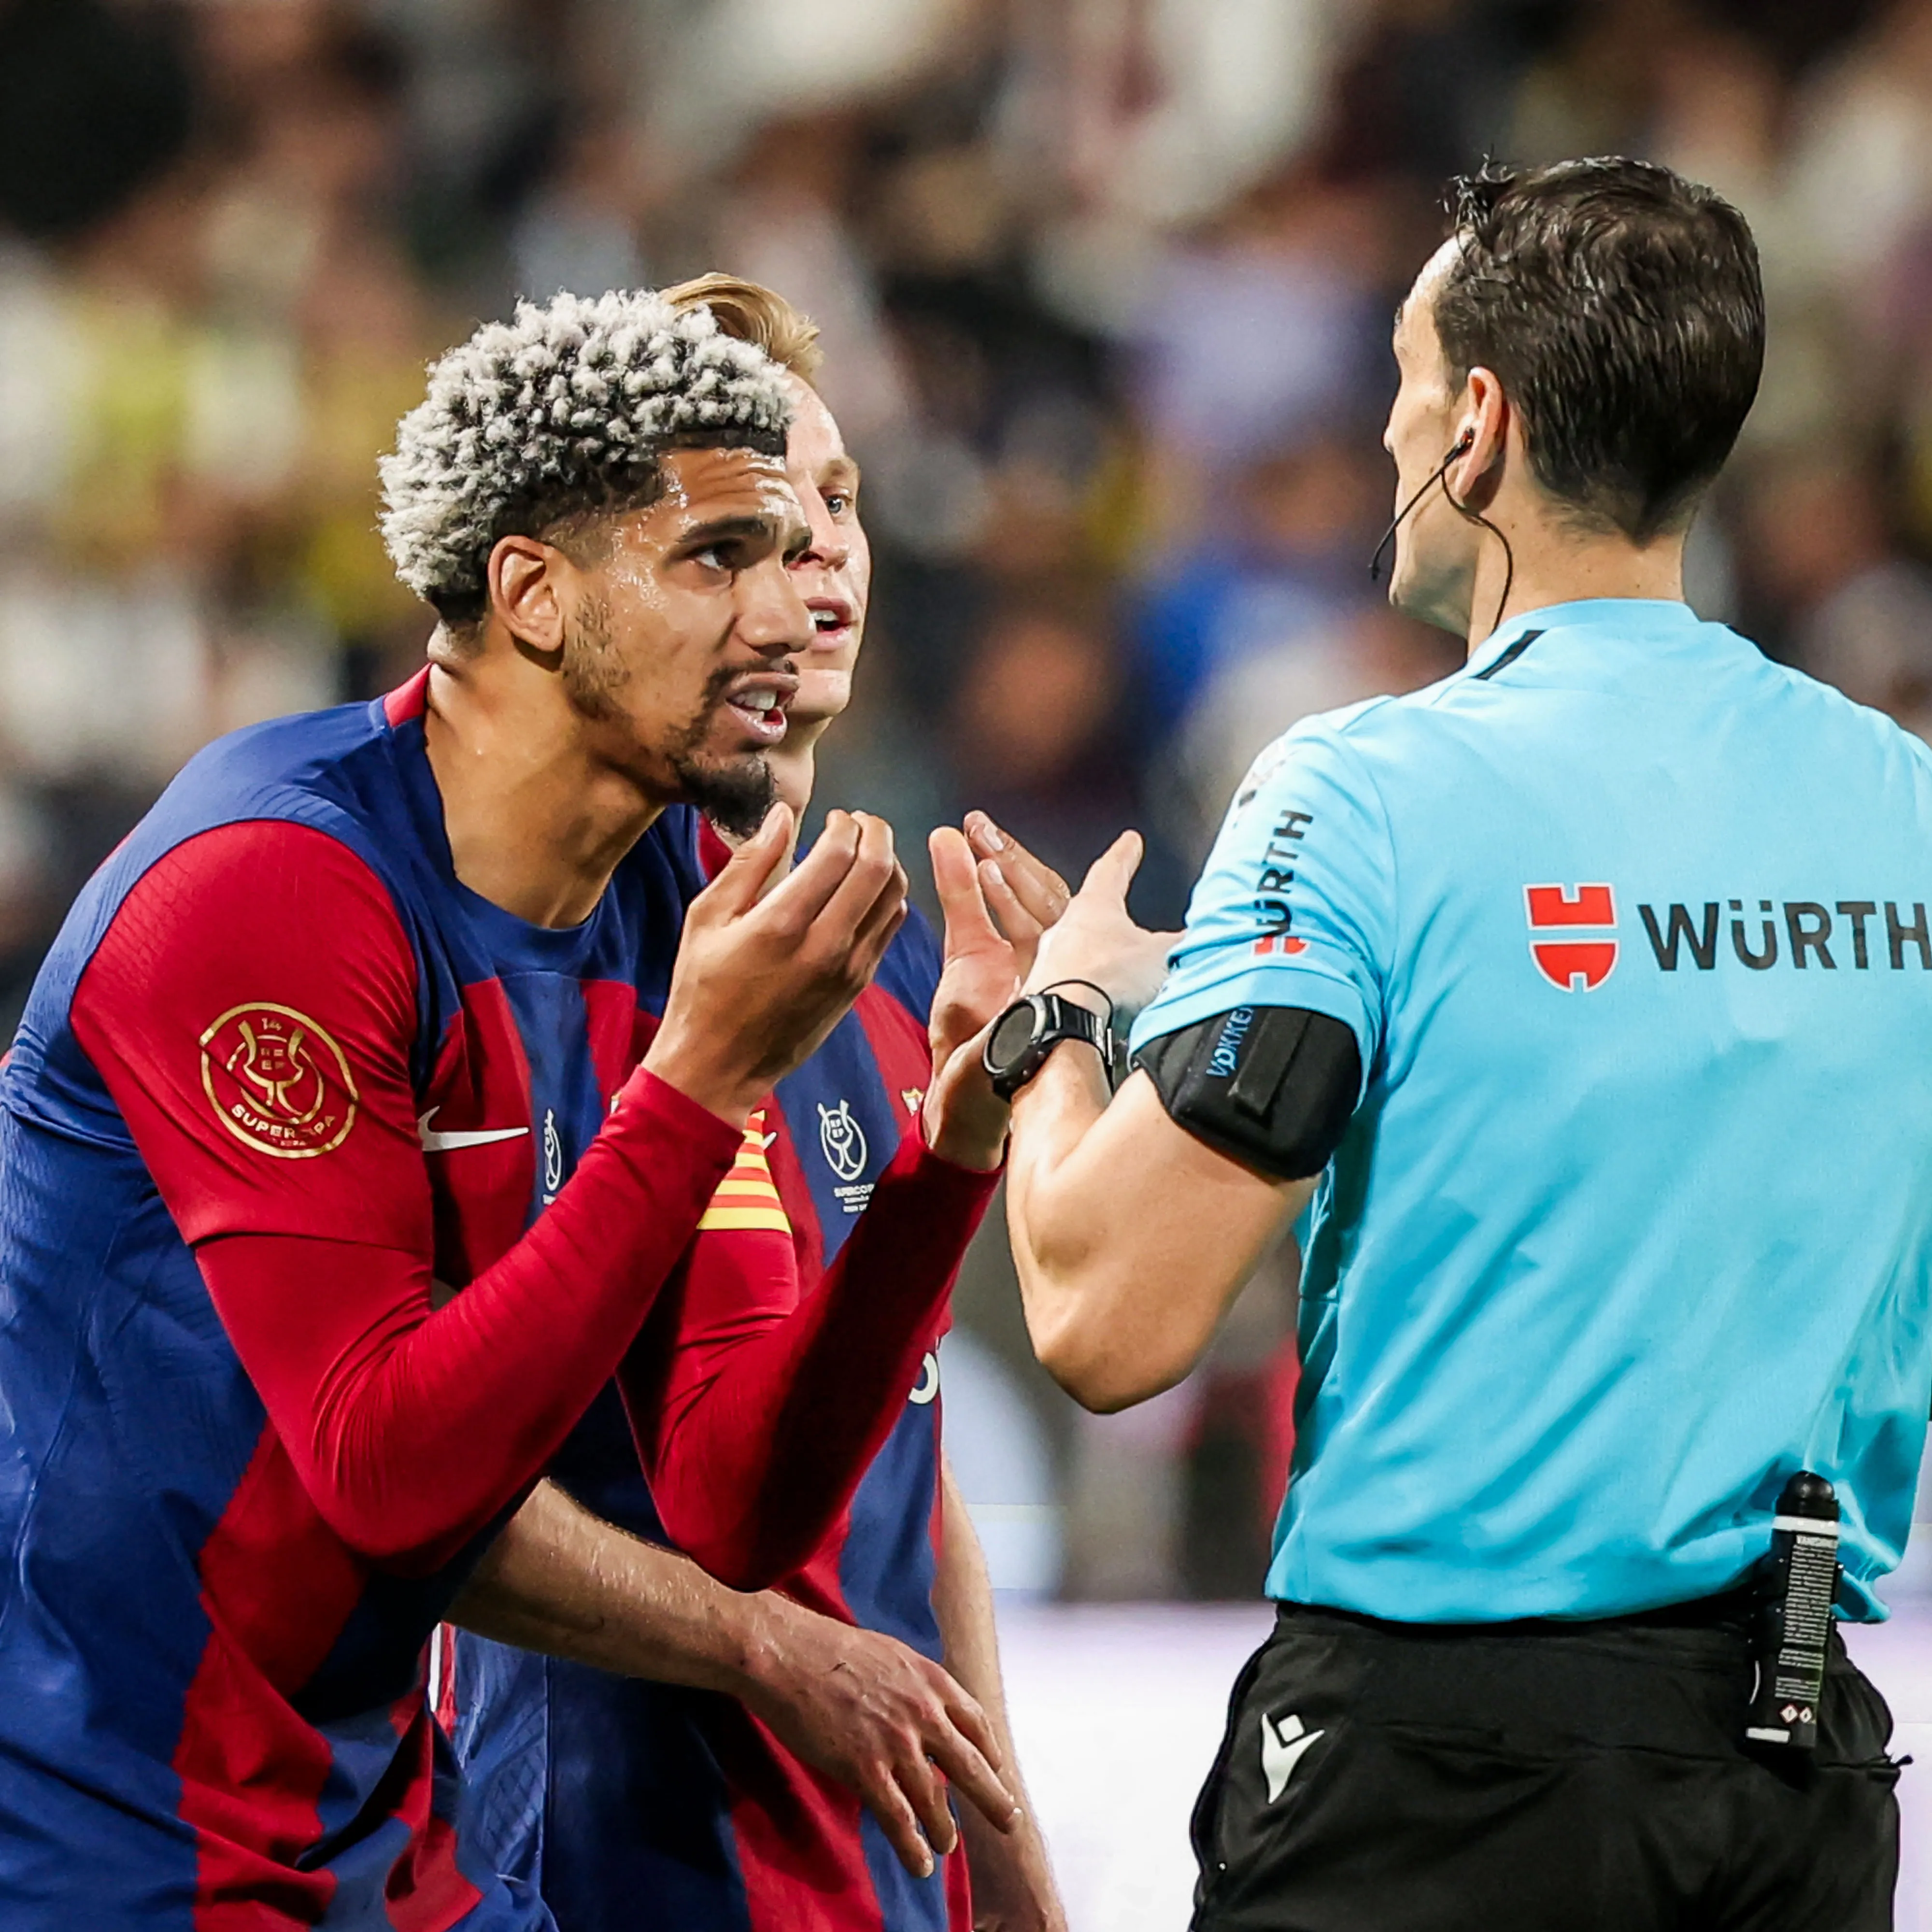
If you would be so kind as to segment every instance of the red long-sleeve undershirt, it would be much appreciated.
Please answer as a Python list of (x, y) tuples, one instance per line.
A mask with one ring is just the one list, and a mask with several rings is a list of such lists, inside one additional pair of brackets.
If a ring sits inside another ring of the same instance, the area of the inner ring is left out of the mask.
[[(432, 1204), (408, 1069), (416, 1023), (414, 961), (386, 890), (340, 842), (309, 828), (260, 820), (226, 826), (191, 840), (153, 867), (129, 895), (80, 981), (71, 1016), (76, 1037), (110, 1088), (169, 1210), (196, 1251), (223, 1325), (320, 1515), (368, 1561), (408, 1570), (436, 1568), (518, 1498), (616, 1368), (739, 1146), (739, 1131), (640, 1070), (558, 1198), (527, 1233), (448, 1304), (431, 1312)], [(301, 1061), (355, 1094), (346, 1132), (325, 1151), (277, 1154), (224, 1123), (220, 1020), (271, 1010), (307, 1022)]]
[[(758, 1588), (796, 1569), (821, 1541), (883, 1442), (943, 1316), (947, 1289), (996, 1180), (952, 1167), (908, 1138), (820, 1292), (780, 1325), (755, 1324), (728, 1348), (713, 1329), (681, 1340), (676, 1294), (643, 1344), (638, 1331), (668, 1279), (688, 1284), (692, 1233), (740, 1144), (739, 1131), (640, 1070), (557, 1198), (521, 1238), (440, 1308), (432, 1308), (433, 1208), (409, 1070), (416, 1024), (414, 959), (388, 894), (359, 858), (322, 832), (279, 821), (249, 821), (201, 835), (156, 864), (129, 894), (82, 976), (72, 1011), (76, 1036), (110, 1089), (170, 1214), (195, 1251), (222, 1323), (317, 1512), (366, 1561), (408, 1572), (436, 1568), (490, 1523), (535, 1480), (620, 1362), (641, 1415), (660, 1506), (677, 1540), (725, 1582)], [(219, 1022), (263, 1007), (295, 1016), (310, 1028), (305, 1065), (345, 1067), (355, 1099), (346, 1131), (323, 1150), (278, 1155), (224, 1125), (204, 1034), (224, 1048)], [(756, 1264), (737, 1246), (707, 1247), (696, 1278), (733, 1306), (762, 1292), (731, 1272)], [(782, 1308), (798, 1300), (790, 1241), (783, 1239)]]
[(860, 1476), (879, 1453), (943, 1328), (952, 1283), (999, 1178), (956, 1167), (931, 1154), (915, 1126), (878, 1181), (864, 1212), (817, 1289), (802, 1298), (791, 1238), (770, 1232), (704, 1232), (620, 1376), (659, 1514), (673, 1540), (716, 1576), (776, 1578), (795, 1574), (819, 1547)]
[(338, 1534), (371, 1562), (406, 1570), (434, 1569), (453, 1556), (534, 1482), (633, 1343), (639, 1324), (687, 1244), (738, 1136), (721, 1120), (641, 1071), (556, 1200), (509, 1252), (434, 1312), (427, 1260), (360, 1243), (286, 1235), (229, 1235), (203, 1244), (197, 1254), (216, 1307), (312, 1500)]

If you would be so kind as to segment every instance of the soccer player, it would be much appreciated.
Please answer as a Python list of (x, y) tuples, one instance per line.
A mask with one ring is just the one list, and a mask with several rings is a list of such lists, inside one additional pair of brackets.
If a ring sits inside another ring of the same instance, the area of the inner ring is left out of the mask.
[[(705, 1932), (705, 1928), (968, 1928), (968, 1868), (982, 1919), (1018, 1931), (1064, 1924), (1038, 1830), (1029, 1817), (997, 1832), (969, 1809), (962, 1852), (935, 1765), (981, 1804), (989, 1801), (982, 1746), (1011, 1769), (986, 1574), (970, 1522), (940, 1455), (938, 1357), (927, 1352), (896, 1424), (834, 1536), (785, 1590), (746, 1597), (716, 1584), (663, 1541), (615, 1393), (608, 1391), (569, 1439), (545, 1484), (492, 1548), (452, 1612), (462, 1624), (438, 1688), (474, 1796), (479, 1841), (504, 1870), (539, 1886), (562, 1932)], [(747, 1306), (761, 1244), (794, 1245), (800, 1280), (814, 1283), (840, 1252), (923, 1095), (938, 952), (915, 913), (852, 1012), (758, 1114), (740, 1168), (705, 1217), (680, 1300), (659, 1313), (706, 1362), (789, 1312), (791, 1298)], [(816, 742), (847, 704), (869, 592), (870, 555), (858, 514), (858, 471), (812, 380), (820, 362), (814, 327), (770, 291), (716, 274), (664, 292), (672, 304), (702, 302), (728, 332), (756, 342), (790, 373), (790, 470), (812, 538), (789, 568), (820, 632), (800, 657), (786, 740), (768, 755), (782, 799), (801, 815), (812, 794)], [(939, 863), (949, 889), (974, 892), (970, 859), (953, 834)], [(1011, 1801), (992, 1785), (994, 1815), (1006, 1825)], [(1036, 868), (1021, 890), (1059, 884)], [(728, 848), (706, 839), (714, 868)]]
[[(543, 1928), (548, 1911), (463, 1844), (452, 1767), (424, 1699), (425, 1640), (486, 1545), (615, 1371), (638, 1393), (658, 1508), (681, 1542), (733, 1585), (765, 1585), (815, 1549), (895, 1421), (999, 1159), (1004, 1114), (945, 1028), (971, 1016), (942, 998), (922, 1122), (874, 1190), (879, 1224), (920, 1228), (889, 1299), (827, 1294), (788, 1358), (767, 1354), (681, 1396), (675, 1428), (662, 1426), (663, 1376), (638, 1333), (742, 1148), (751, 1110), (838, 1022), (898, 929), (904, 889), (885, 826), (839, 815), (787, 878), (791, 827), (766, 765), (813, 628), (784, 563), (810, 540), (782, 460), (790, 406), (780, 372), (756, 350), (646, 293), (526, 307), (444, 357), (385, 466), (386, 536), (400, 575), (439, 611), (428, 668), (390, 698), (244, 730), (197, 756), (80, 897), (38, 982), (0, 1088), (0, 1922), (15, 1928)], [(704, 892), (694, 818), (683, 800), (751, 836)]]
[[(1765, 338), (1758, 260), (1744, 220), (1716, 196), (1654, 166), (1610, 158), (1462, 182), (1451, 235), (1415, 280), (1396, 323), (1396, 605), (1467, 638), (1467, 666), (1433, 688), (1304, 721), (1265, 752), (1238, 790), (1160, 988), (1132, 1030), (1136, 1070), (1112, 1102), (1090, 1046), (1104, 1002), (1067, 975), (1141, 998), (1154, 943), (1124, 912), (1131, 842), (1103, 859), (1040, 951), (1033, 980), (1057, 1001), (1018, 1006), (990, 1036), (997, 1084), (1017, 1094), (1008, 1198), (1029, 1324), (1042, 1360), (1090, 1407), (1121, 1408), (1184, 1374), (1264, 1246), (1304, 1210), (1299, 1436), (1268, 1583), (1277, 1628), (1240, 1678), (1222, 1750), (1196, 1814), (1198, 1927), (1323, 1932), (1627, 1932), (1684, 1925), (1871, 1932), (1890, 1925), (1898, 1820), (1886, 1707), (1829, 1630), (1818, 1633), (1822, 1699), (1750, 1715), (1755, 1684), (1799, 1681), (1775, 1634), (1754, 1630), (1758, 1566), (1833, 1485), (1840, 1516), (1840, 1617), (1882, 1617), (1878, 1582), (1901, 1556), (1932, 1395), (1931, 753), (1885, 718), (1782, 666), (1683, 602), (1684, 533), (1755, 395)], [(1807, 1555), (1832, 1596), (1829, 1534), (1818, 1526)]]

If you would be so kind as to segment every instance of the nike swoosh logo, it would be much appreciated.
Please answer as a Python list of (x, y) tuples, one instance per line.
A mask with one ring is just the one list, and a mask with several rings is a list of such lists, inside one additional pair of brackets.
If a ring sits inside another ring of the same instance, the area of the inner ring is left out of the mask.
[(432, 1108), (419, 1117), (418, 1124), (420, 1143), (424, 1151), (445, 1151), (483, 1145), (526, 1136), (530, 1131), (527, 1126), (494, 1130), (438, 1131), (433, 1130), (430, 1124), (440, 1108)]
[(1291, 1714), (1278, 1721), (1263, 1715), (1262, 1730), (1262, 1760), (1269, 1804), (1276, 1801), (1285, 1789), (1304, 1754), (1326, 1732), (1324, 1730), (1306, 1733), (1298, 1714)]

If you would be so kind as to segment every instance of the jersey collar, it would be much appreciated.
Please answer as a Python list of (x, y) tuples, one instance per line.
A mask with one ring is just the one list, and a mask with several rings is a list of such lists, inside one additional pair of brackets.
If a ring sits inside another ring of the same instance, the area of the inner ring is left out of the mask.
[(1613, 631), (1624, 636), (1685, 630), (1699, 626), (1700, 621), (1687, 604), (1672, 599), (1602, 598), (1564, 602), (1517, 614), (1496, 629), (1469, 655), (1466, 673), (1478, 677), (1495, 668), (1503, 656), (1516, 650), (1526, 636), (1552, 630)]

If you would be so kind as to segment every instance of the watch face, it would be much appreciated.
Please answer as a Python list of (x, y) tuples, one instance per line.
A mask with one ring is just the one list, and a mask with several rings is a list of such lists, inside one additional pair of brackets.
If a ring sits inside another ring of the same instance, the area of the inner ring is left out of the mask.
[(991, 1065), (1002, 1070), (1016, 1068), (1021, 1063), (1037, 1034), (1040, 1017), (1034, 1005), (1023, 1001), (1013, 1006), (1000, 1018), (988, 1041), (987, 1057)]

